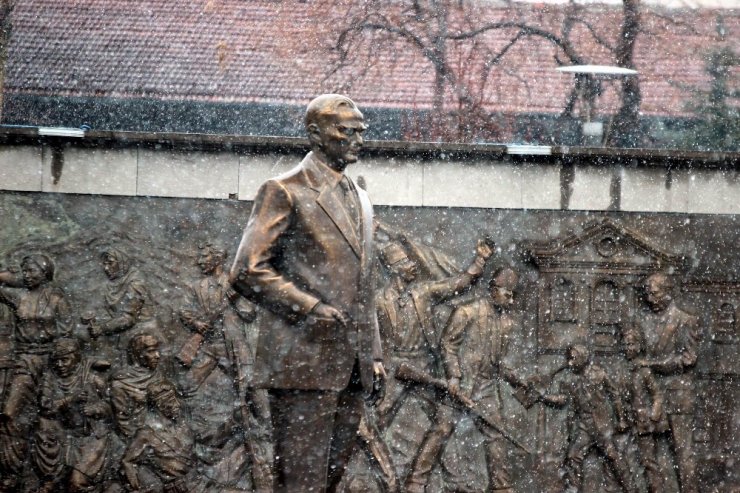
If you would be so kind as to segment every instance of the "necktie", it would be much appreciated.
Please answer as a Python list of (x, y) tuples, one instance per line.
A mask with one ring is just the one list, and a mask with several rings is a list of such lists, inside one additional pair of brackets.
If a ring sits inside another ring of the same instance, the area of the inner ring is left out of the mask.
[(359, 216), (357, 202), (355, 193), (349, 179), (345, 176), (338, 182), (343, 193), (344, 203), (347, 209), (347, 212), (351, 220), (354, 227), (358, 229), (359, 221)]

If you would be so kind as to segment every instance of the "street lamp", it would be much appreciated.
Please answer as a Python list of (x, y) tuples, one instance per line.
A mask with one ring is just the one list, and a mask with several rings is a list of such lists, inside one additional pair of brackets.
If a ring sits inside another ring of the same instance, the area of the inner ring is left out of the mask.
[[(562, 73), (571, 73), (578, 77), (583, 77), (589, 80), (617, 80), (627, 77), (635, 76), (639, 73), (635, 70), (622, 67), (602, 65), (575, 65), (559, 67), (555, 70)], [(581, 83), (578, 96), (581, 100), (585, 108), (585, 121), (582, 122), (582, 133), (586, 141), (590, 143), (603, 144), (604, 140), (604, 127), (603, 122), (597, 121), (592, 121), (592, 102), (596, 95), (584, 95), (585, 85)]]

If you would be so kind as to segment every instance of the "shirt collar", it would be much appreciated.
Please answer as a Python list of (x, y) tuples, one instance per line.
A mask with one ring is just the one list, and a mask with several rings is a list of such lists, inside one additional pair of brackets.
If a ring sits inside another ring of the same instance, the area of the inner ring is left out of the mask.
[(344, 173), (336, 171), (320, 160), (315, 153), (310, 152), (312, 160), (315, 164), (315, 168), (319, 176), (321, 182), (325, 184), (330, 184), (333, 186), (337, 186), (341, 180), (345, 177)]

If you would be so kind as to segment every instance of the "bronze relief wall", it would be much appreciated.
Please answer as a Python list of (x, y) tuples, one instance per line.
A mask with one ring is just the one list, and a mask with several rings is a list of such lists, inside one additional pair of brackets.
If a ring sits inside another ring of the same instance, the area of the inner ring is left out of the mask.
[[(446, 385), (459, 376), (458, 389), (394, 378), (385, 398), (369, 410), (343, 489), (347, 491), (380, 491), (399, 487), (415, 474), (428, 491), (485, 491), (490, 486), (509, 491), (563, 491), (567, 486), (586, 491), (732, 491), (739, 483), (731, 463), (737, 455), (737, 324), (740, 295), (737, 216), (490, 209), (377, 207), (378, 295), (396, 314), (386, 318), (384, 348), (395, 372), (404, 362)], [(230, 264), (252, 204), (238, 201), (4, 193), (0, 197), (0, 263), (3, 271), (0, 313), (2, 408), (0, 460), (3, 488), (10, 491), (122, 491), (138, 485), (160, 491), (263, 491), (271, 451), (269, 423), (259, 393), (248, 386), (258, 311), (237, 301), (219, 279), (219, 265)], [(496, 244), (480, 275), (443, 294), (439, 284), (464, 274), (477, 257), (476, 240), (490, 236)], [(421, 322), (423, 344), (410, 344), (409, 328), (419, 299), (426, 302), (429, 320)], [(415, 265), (415, 275), (403, 281), (399, 264), (407, 260)], [(634, 356), (625, 350), (627, 342), (637, 346)], [(655, 272), (666, 277), (645, 282)]]

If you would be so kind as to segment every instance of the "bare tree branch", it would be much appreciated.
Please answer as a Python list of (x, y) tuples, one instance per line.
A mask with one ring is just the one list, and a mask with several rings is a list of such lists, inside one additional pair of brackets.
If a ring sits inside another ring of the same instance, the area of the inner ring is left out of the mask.
[(582, 59), (572, 48), (568, 42), (551, 32), (525, 23), (504, 21), (506, 22), (500, 22), (490, 23), (476, 29), (470, 31), (449, 35), (447, 39), (456, 40), (461, 40), (473, 38), (491, 30), (515, 28), (519, 30), (522, 37), (529, 36), (539, 37), (548, 41), (561, 48), (566, 56), (574, 63), (579, 64), (583, 63)]

